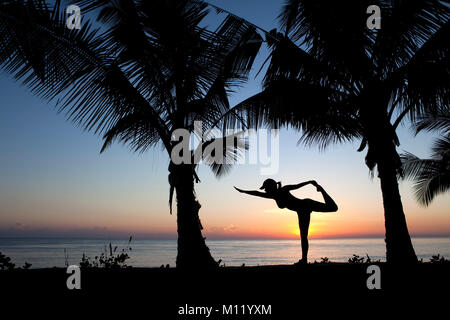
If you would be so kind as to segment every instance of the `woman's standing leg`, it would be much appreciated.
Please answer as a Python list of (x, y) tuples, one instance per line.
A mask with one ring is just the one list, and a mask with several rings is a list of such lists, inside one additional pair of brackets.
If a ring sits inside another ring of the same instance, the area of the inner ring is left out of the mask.
[(299, 223), (300, 233), (301, 243), (302, 253), (302, 257), (301, 261), (304, 263), (308, 262), (307, 261), (308, 249), (309, 249), (308, 236), (310, 221), (310, 213), (298, 213)]

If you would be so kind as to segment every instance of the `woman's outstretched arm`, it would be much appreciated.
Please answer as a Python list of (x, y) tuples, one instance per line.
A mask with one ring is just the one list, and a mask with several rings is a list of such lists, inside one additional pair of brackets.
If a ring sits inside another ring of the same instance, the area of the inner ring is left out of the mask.
[(243, 190), (236, 187), (234, 187), (237, 191), (251, 195), (266, 198), (273, 198), (266, 193), (257, 191)]
[(284, 189), (289, 191), (298, 189), (309, 184), (313, 184), (316, 183), (315, 181), (311, 180), (309, 181), (308, 181), (293, 185), (288, 185), (281, 187)]
[(338, 209), (338, 207), (334, 200), (330, 197), (322, 187), (316, 183), (312, 183), (316, 186), (318, 192), (321, 192), (324, 199), (325, 203), (318, 202), (311, 199), (304, 199), (304, 200), (308, 205), (310, 209), (311, 210), (317, 212), (336, 212)]

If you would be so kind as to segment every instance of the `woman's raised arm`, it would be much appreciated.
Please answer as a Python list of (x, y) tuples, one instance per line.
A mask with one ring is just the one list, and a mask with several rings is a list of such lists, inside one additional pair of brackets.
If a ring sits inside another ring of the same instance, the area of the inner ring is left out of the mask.
[(308, 181), (293, 185), (288, 185), (281, 187), (284, 189), (289, 191), (298, 189), (309, 184), (313, 184), (316, 182), (312, 180), (311, 180), (309, 181)]
[(240, 189), (236, 187), (234, 187), (237, 191), (251, 195), (260, 197), (265, 198), (273, 198), (267, 194), (268, 193), (258, 191), (244, 190)]

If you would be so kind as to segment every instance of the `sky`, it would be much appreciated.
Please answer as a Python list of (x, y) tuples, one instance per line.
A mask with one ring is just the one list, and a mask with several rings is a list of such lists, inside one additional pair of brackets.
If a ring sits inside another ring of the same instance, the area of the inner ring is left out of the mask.
[[(168, 157), (159, 147), (144, 154), (134, 154), (125, 146), (116, 144), (103, 154), (98, 153), (102, 144), (101, 137), (83, 131), (56, 113), (54, 104), (41, 101), (4, 72), (0, 75), (0, 237), (61, 237), (126, 238), (131, 235), (137, 238), (176, 238), (176, 214), (169, 215), (167, 174)], [(358, 142), (331, 146), (322, 152), (316, 147), (297, 146), (299, 132), (282, 130), (279, 136), (279, 170), (275, 175), (267, 176), (261, 174), (261, 165), (236, 165), (228, 175), (220, 179), (215, 178), (207, 167), (201, 166), (198, 173), (202, 182), (196, 185), (197, 196), (202, 206), (200, 214), (206, 239), (243, 238), (298, 238), (298, 223), (296, 213), (278, 208), (274, 201), (250, 196), (236, 192), (233, 186), (249, 189), (258, 189), (264, 180), (270, 177), (287, 185), (315, 179), (337, 202), (340, 211), (333, 213), (312, 213), (310, 238), (361, 237), (382, 237), (384, 233), (384, 221), (381, 193), (378, 179), (371, 179), (364, 161), (365, 152), (357, 153)], [(413, 236), (450, 236), (450, 221), (449, 217), (450, 197), (443, 195), (437, 197), (429, 207), (420, 206), (414, 198), (411, 182), (400, 182), (400, 190), (410, 232)], [(242, 16), (267, 30), (275, 28), (282, 1), (259, 1), (215, 0), (211, 2)], [(399, 151), (407, 150), (421, 157), (428, 157), (433, 135), (422, 133), (414, 137), (407, 122), (398, 131), (401, 144)], [(250, 82), (230, 98), (233, 104), (260, 91), (261, 78), (252, 73)], [(312, 186), (307, 186), (292, 193), (301, 198), (322, 199)], [(260, 66), (267, 56), (267, 50), (263, 48), (255, 64)]]

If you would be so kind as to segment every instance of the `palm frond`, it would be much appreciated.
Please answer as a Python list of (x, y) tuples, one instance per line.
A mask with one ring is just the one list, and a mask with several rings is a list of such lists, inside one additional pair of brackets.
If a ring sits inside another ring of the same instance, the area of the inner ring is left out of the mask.
[(57, 1), (54, 7), (49, 7), (45, 1), (38, 0), (29, 2), (13, 1), (5, 1), (0, 4), (0, 49), (0, 66), (7, 72), (13, 75), (17, 81), (21, 81), (32, 89), (34, 93), (39, 95), (46, 99), (52, 99), (68, 88), (76, 79), (92, 71), (96, 65), (102, 65), (108, 61), (102, 54), (102, 36), (98, 34), (98, 29), (93, 29), (89, 23), (83, 23), (80, 30), (70, 31), (65, 24), (65, 19)]
[(343, 2), (320, 0), (288, 0), (280, 15), (281, 24), (287, 35), (301, 46), (306, 46), (308, 52), (320, 61), (326, 61), (331, 68), (340, 70), (356, 81), (366, 78), (372, 69), (369, 57), (369, 49), (374, 40), (374, 35), (366, 26), (366, 17), (365, 13), (368, 6), (374, 4), (374, 1), (364, 0), (351, 0)]
[(443, 108), (447, 108), (450, 102), (450, 71), (449, 48), (447, 39), (450, 37), (450, 22), (448, 22), (432, 36), (414, 55), (406, 64), (389, 75), (388, 81), (393, 81), (397, 87), (398, 95), (402, 97), (399, 106), (403, 106), (404, 109), (409, 109), (409, 117), (414, 121), (416, 117), (420, 117), (426, 113), (436, 113)]
[(229, 49), (225, 57), (225, 58), (221, 73), (226, 80), (227, 83), (232, 84), (231, 81), (234, 77), (238, 80), (246, 80), (261, 46), (263, 39), (257, 32), (254, 26), (242, 20), (237, 18), (233, 15), (228, 15), (224, 20), (216, 32), (218, 38), (223, 37), (226, 42), (228, 42)]
[[(222, 60), (221, 67), (218, 71), (213, 82), (206, 93), (202, 98), (191, 101), (187, 104), (188, 115), (192, 121), (202, 121), (206, 129), (217, 126), (224, 115), (228, 113), (230, 106), (228, 96), (233, 87), (238, 86), (247, 80), (251, 68), (262, 43), (262, 38), (258, 35), (253, 27), (247, 24), (231, 15), (229, 15), (223, 22), (216, 31), (219, 41), (219, 48), (216, 56)], [(223, 52), (227, 53), (224, 56)]]
[[(81, 30), (71, 31), (65, 26), (65, 20), (58, 5), (52, 8), (48, 7), (44, 1), (32, 1), (24, 3), (19, 1), (13, 1), (1, 6), (1, 14), (5, 17), (0, 24), (0, 46), (5, 49), (0, 57), (0, 64), (2, 68), (13, 75), (31, 88), (32, 92), (47, 100), (58, 99), (57, 105), (60, 112), (66, 112), (67, 118), (88, 130), (102, 131), (113, 125), (119, 119), (125, 96), (119, 97), (118, 93), (107, 90), (111, 85), (111, 79), (117, 79), (117, 68), (111, 51), (104, 46), (105, 34), (98, 35), (98, 30), (93, 30), (89, 23), (83, 23)], [(120, 81), (119, 88), (126, 81)]]
[(220, 178), (228, 173), (236, 162), (243, 157), (245, 152), (249, 147), (248, 143), (245, 138), (243, 132), (235, 132), (235, 133), (226, 135), (222, 137), (215, 137), (204, 142), (201, 146), (204, 156), (203, 161), (209, 166), (216, 177)]
[(414, 184), (415, 192), (416, 197), (421, 204), (428, 206), (437, 195), (442, 194), (450, 190), (450, 175), (438, 175), (426, 174)]
[(378, 1), (382, 11), (382, 26), (377, 34), (377, 38), (374, 47), (373, 54), (376, 63), (379, 68), (388, 72), (401, 67), (407, 63), (414, 55), (449, 19), (449, 6), (444, 1), (436, 0), (420, 0), (416, 1), (388, 0)]
[(421, 159), (409, 152), (406, 152), (402, 154), (401, 158), (403, 166), (404, 174), (404, 178), (407, 179), (418, 180), (423, 174), (423, 172), (432, 172), (438, 167), (438, 163), (436, 160), (428, 159)]
[[(277, 128), (290, 126), (296, 129), (303, 129), (307, 132), (313, 133), (313, 127), (320, 124), (322, 120), (330, 119), (336, 124), (338, 118), (343, 118), (346, 113), (349, 121), (344, 121), (336, 130), (328, 131), (337, 133), (352, 120), (352, 110), (355, 110), (349, 102), (346, 95), (338, 91), (303, 81), (288, 79), (279, 79), (271, 81), (270, 86), (266, 87), (264, 91), (240, 103), (233, 108), (241, 117), (246, 119), (247, 127), (256, 129), (261, 126), (267, 126), (273, 128)], [(356, 124), (349, 127), (348, 133), (355, 128)]]
[(405, 178), (413, 180), (416, 198), (423, 205), (428, 206), (432, 201), (436, 195), (447, 192), (450, 188), (450, 161), (448, 144), (447, 143), (445, 152), (440, 154), (435, 153), (433, 159), (421, 159), (412, 154), (407, 152), (402, 155), (402, 160)]
[(450, 135), (450, 111), (448, 105), (435, 113), (427, 113), (418, 118), (414, 125), (415, 125), (416, 134), (423, 130), (430, 131), (436, 131), (441, 132), (445, 135)]
[(129, 144), (132, 150), (140, 152), (144, 152), (155, 145), (162, 140), (158, 133), (157, 129), (151, 125), (152, 114), (143, 112), (142, 113), (136, 112), (120, 118), (115, 125), (106, 132), (104, 136), (104, 143), (101, 149), (101, 153), (105, 151), (116, 139), (124, 144)]
[(449, 160), (450, 158), (450, 135), (445, 136), (440, 138), (436, 138), (433, 144), (432, 149), (432, 157), (435, 159), (445, 159)]
[(349, 142), (355, 139), (361, 139), (363, 135), (361, 127), (357, 119), (350, 114), (337, 112), (333, 112), (316, 117), (306, 122), (302, 132), (302, 137), (299, 139), (298, 144), (304, 144), (310, 146), (317, 145), (320, 149), (324, 149), (333, 144)]
[(264, 78), (264, 87), (270, 86), (271, 81), (275, 81), (278, 79), (294, 79), (301, 80), (326, 87), (334, 88), (341, 91), (352, 91), (352, 88), (348, 86), (349, 80), (347, 73), (343, 72), (329, 64), (321, 61), (299, 47), (288, 38), (279, 33), (276, 33), (276, 30), (272, 30), (273, 37), (277, 37), (277, 41), (270, 41), (271, 52), (269, 57), (270, 63)]

